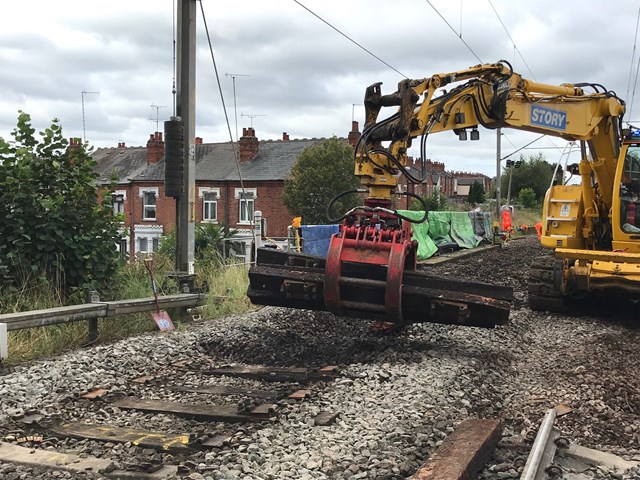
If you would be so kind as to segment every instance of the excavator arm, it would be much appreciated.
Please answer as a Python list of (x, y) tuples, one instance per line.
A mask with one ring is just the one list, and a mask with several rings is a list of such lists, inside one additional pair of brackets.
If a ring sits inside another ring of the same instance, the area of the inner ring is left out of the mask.
[[(411, 219), (394, 210), (392, 197), (397, 194), (398, 176), (405, 175), (412, 184), (422, 181), (407, 170), (409, 149), (419, 138), (421, 159), (425, 160), (428, 135), (453, 130), (462, 140), (470, 129), (471, 139), (477, 139), (479, 126), (491, 129), (502, 127), (535, 132), (581, 142), (583, 155), (580, 167), (585, 202), (592, 209), (587, 224), (575, 224), (587, 238), (591, 234), (591, 223), (606, 215), (610, 207), (619, 145), (619, 125), (625, 106), (616, 96), (595, 85), (548, 85), (526, 80), (514, 72), (506, 61), (493, 64), (479, 65), (460, 71), (401, 81), (396, 92), (383, 96), (380, 82), (369, 86), (365, 93), (365, 122), (362, 135), (354, 151), (356, 174), (366, 195), (363, 205), (331, 220), (342, 222), (339, 232), (332, 237), (326, 260), (293, 253), (261, 250), (250, 272), (249, 296), (254, 303), (329, 311), (342, 316), (361, 317), (400, 325), (415, 322), (434, 322), (461, 325), (490, 327), (507, 322), (512, 292), (510, 288), (460, 280), (436, 278), (416, 269), (417, 242), (412, 237)], [(389, 106), (395, 110), (389, 117), (379, 119), (381, 111)], [(584, 87), (595, 88), (595, 93), (585, 94)], [(592, 160), (586, 159), (588, 147)]]

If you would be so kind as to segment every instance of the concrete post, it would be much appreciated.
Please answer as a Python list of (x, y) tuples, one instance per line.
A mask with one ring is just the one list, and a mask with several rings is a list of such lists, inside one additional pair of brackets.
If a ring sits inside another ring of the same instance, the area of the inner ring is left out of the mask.
[(258, 210), (256, 210), (253, 217), (254, 223), (254, 254), (253, 256), (254, 262), (257, 258), (257, 249), (262, 246), (262, 212)]
[(0, 323), (0, 360), (4, 360), (4, 359), (8, 358), (8, 338), (7, 323)]

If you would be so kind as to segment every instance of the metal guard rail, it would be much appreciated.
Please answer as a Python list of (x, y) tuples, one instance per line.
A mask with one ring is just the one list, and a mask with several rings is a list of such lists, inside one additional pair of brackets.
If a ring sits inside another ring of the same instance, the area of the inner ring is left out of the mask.
[[(77, 321), (111, 317), (127, 314), (152, 311), (156, 310), (154, 298), (135, 299), (93, 303), (6, 314), (0, 314), (0, 323), (6, 323), (9, 331), (66, 323)], [(206, 294), (198, 293), (196, 294), (180, 294), (164, 296), (159, 296), (158, 300), (160, 309), (187, 307), (194, 307), (204, 304), (206, 300)]]
[[(54, 325), (85, 320), (89, 321), (89, 342), (97, 337), (97, 319), (102, 318), (113, 317), (121, 315), (144, 312), (155, 311), (157, 307), (154, 298), (145, 298), (92, 303), (5, 314), (0, 314), (0, 360), (8, 356), (7, 348), (7, 332), (24, 329)], [(203, 293), (158, 296), (159, 309), (196, 307), (206, 303), (207, 294)]]

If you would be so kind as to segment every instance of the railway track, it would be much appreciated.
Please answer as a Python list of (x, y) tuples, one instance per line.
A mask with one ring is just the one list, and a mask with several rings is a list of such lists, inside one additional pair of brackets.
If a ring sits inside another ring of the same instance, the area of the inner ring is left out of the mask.
[[(436, 274), (459, 276), (484, 281), (497, 278), (516, 289), (515, 307), (510, 313), (510, 324), (491, 330), (432, 325), (412, 325), (385, 339), (370, 333), (369, 323), (337, 317), (323, 312), (295, 311), (270, 307), (248, 314), (188, 325), (170, 335), (148, 334), (23, 365), (7, 366), (0, 375), (0, 480), (50, 480), (56, 478), (165, 478), (214, 479), (397, 480), (411, 478), (469, 419), (501, 419), (503, 432), (492, 456), (473, 480), (518, 480), (534, 441), (523, 434), (538, 428), (547, 408), (565, 403), (574, 411), (557, 419), (554, 426), (576, 443), (614, 453), (630, 461), (640, 460), (638, 332), (602, 318), (582, 318), (530, 311), (526, 301), (527, 258), (539, 255), (538, 247), (523, 240), (475, 258), (436, 266)], [(563, 466), (565, 479), (576, 473), (594, 480), (640, 478), (638, 467), (625, 474), (599, 463), (579, 472)], [(341, 367), (333, 379), (308, 378), (327, 364)], [(261, 371), (251, 379), (249, 373), (221, 371), (228, 364)], [(206, 419), (194, 414), (216, 410), (229, 416)], [(149, 412), (130, 408), (133, 399), (150, 407)], [(168, 403), (195, 406), (169, 412)], [(328, 427), (318, 426), (323, 414)], [(564, 448), (558, 448), (556, 459), (565, 454)], [(282, 377), (284, 370), (299, 377)]]
[[(68, 398), (45, 414), (28, 412), (3, 429), (3, 440), (0, 444), (0, 463), (26, 465), (53, 472), (60, 470), (76, 475), (93, 473), (114, 478), (166, 478), (193, 473), (197, 464), (194, 460), (204, 455), (223, 455), (227, 452), (246, 449), (245, 440), (251, 433), (274, 423), (281, 411), (310, 397), (341, 375), (336, 366), (313, 369), (301, 368), (279, 368), (250, 365), (218, 367), (204, 360), (200, 362), (177, 362), (157, 374), (135, 377), (116, 385), (101, 385), (84, 392), (68, 393)], [(337, 417), (337, 412), (323, 411), (308, 419), (316, 425), (329, 426)], [(114, 455), (105, 459), (104, 449), (91, 448), (98, 444), (111, 448)]]

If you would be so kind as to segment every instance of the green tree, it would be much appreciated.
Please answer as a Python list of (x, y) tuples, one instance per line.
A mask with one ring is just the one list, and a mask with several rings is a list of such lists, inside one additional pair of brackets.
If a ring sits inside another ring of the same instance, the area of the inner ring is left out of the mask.
[(485, 200), (485, 191), (483, 186), (479, 181), (474, 181), (470, 188), (467, 200), (470, 205), (474, 203), (479, 204), (483, 203)]
[[(332, 199), (342, 192), (359, 188), (359, 181), (354, 174), (353, 150), (350, 145), (334, 137), (309, 147), (302, 151), (289, 176), (284, 182), (283, 201), (293, 215), (302, 216), (304, 224), (327, 224), (326, 209)], [(359, 203), (356, 195), (347, 195), (335, 202), (330, 215), (336, 217), (344, 213)]]
[(29, 114), (19, 112), (17, 126), (12, 133), (13, 140), (7, 141), (0, 137), (0, 286), (14, 290), (33, 278), (48, 280), (61, 294), (68, 294), (76, 287), (101, 289), (107, 285), (117, 266), (118, 256), (116, 246), (120, 239), (119, 224), (113, 216), (110, 191), (106, 188), (99, 201), (94, 169), (94, 161), (82, 145), (69, 146), (56, 119), (36, 138)]
[(509, 176), (512, 175), (511, 184), (511, 198), (517, 198), (520, 191), (524, 188), (531, 188), (534, 192), (537, 201), (543, 198), (551, 183), (555, 166), (546, 161), (543, 153), (537, 153), (539, 154), (526, 157), (521, 155), (519, 162), (521, 163), (516, 162), (517, 166), (505, 167), (501, 176), (501, 188), (502, 196), (506, 198), (509, 181)]
[(528, 187), (524, 187), (526, 188), (521, 189), (518, 195), (518, 203), (525, 208), (532, 208), (536, 206), (536, 197), (535, 193), (533, 189)]
[[(423, 201), (426, 203), (428, 211), (445, 211), (447, 207), (447, 198), (442, 192), (434, 191), (431, 195), (422, 197)], [(424, 207), (421, 202), (413, 198), (410, 203), (410, 210), (423, 210)]]

